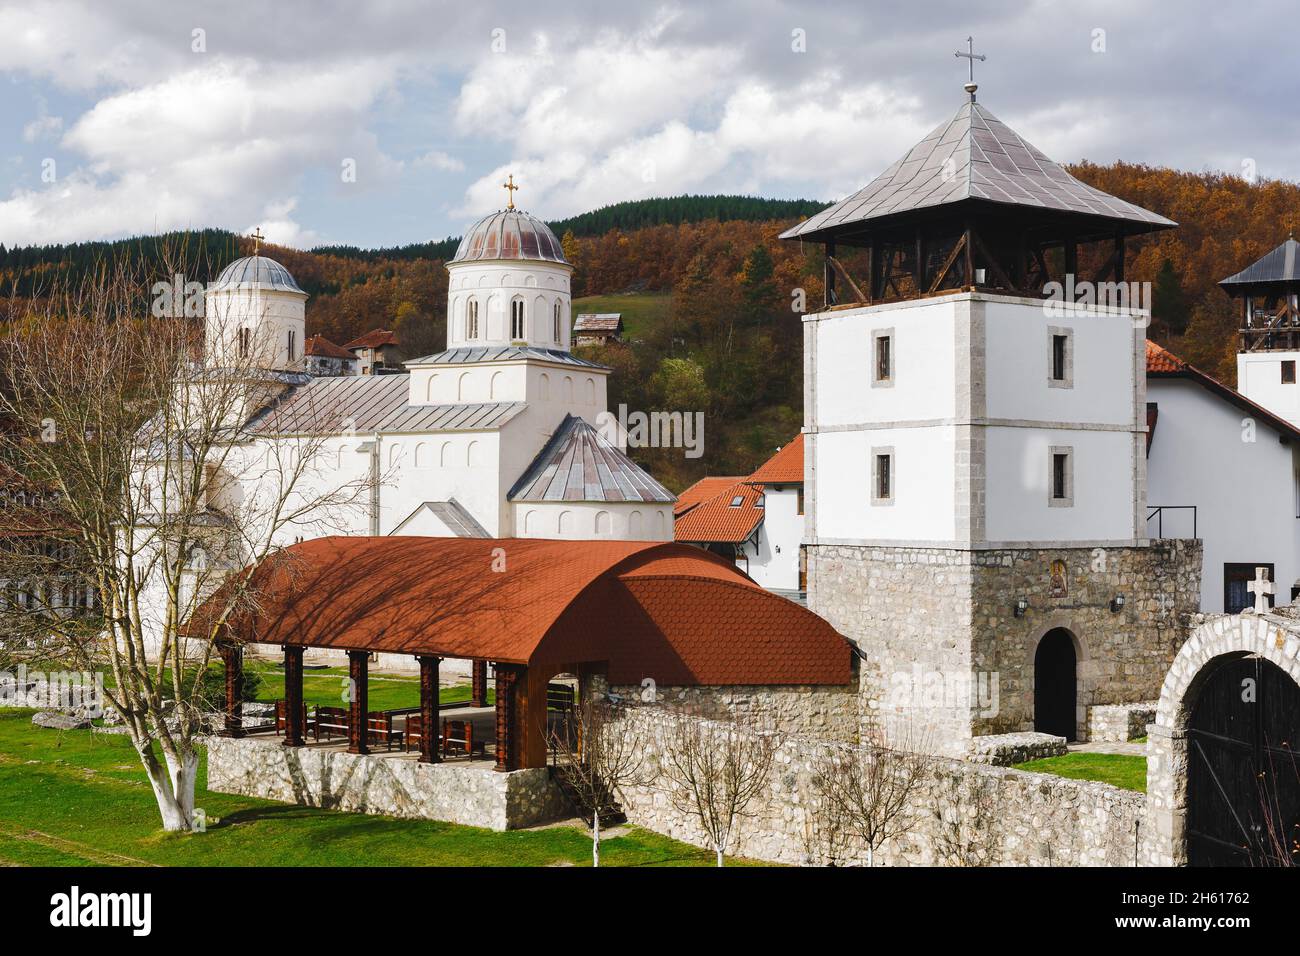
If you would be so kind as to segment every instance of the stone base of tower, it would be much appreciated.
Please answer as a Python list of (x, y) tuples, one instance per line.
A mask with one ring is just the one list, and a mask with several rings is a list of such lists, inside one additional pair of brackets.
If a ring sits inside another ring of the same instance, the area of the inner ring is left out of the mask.
[[(864, 735), (882, 736), (889, 745), (965, 757), (974, 737), (1036, 729), (1036, 680), (1043, 684), (1039, 721), (1063, 718), (1079, 740), (1086, 736), (1088, 707), (1156, 700), (1167, 670), (1188, 634), (1189, 621), (1198, 609), (1202, 558), (1200, 541), (1162, 539), (1143, 546), (1102, 548), (1052, 547), (976, 550), (835, 544), (807, 546), (808, 605), (854, 642), (861, 653), (860, 678)], [(1016, 605), (1022, 599), (1028, 606), (1017, 616)]]

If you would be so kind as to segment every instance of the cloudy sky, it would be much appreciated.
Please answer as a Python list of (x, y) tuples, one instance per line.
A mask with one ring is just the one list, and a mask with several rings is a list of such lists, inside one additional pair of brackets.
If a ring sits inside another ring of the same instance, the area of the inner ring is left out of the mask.
[(0, 0), (0, 244), (66, 242), (206, 226), (263, 230), (277, 243), (392, 245), (459, 235), (471, 220), (505, 203), (499, 185), (510, 172), (522, 185), (517, 204), (551, 220), (625, 199), (696, 192), (835, 199), (863, 184), (961, 105), (967, 65), (952, 55), (974, 33), (981, 103), (1058, 161), (1118, 159), (1239, 174), (1249, 162), (1261, 177), (1300, 179), (1300, 85), (1284, 35), (1295, 28), (1294, 3), (1124, 2), (886, 2), (530, 3), (301, 0), (189, 3), (182, 0)]

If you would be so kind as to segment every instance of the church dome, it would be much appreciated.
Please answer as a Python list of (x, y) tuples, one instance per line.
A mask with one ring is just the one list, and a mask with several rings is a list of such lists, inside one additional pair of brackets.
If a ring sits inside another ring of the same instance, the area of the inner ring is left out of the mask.
[(525, 260), (552, 262), (567, 264), (560, 242), (544, 222), (519, 209), (507, 209), (490, 214), (473, 225), (463, 237), (453, 258), (452, 263), (482, 260)]
[(228, 265), (213, 284), (212, 289), (245, 288), (259, 288), (304, 294), (289, 271), (277, 261), (261, 255), (255, 255), (238, 259)]

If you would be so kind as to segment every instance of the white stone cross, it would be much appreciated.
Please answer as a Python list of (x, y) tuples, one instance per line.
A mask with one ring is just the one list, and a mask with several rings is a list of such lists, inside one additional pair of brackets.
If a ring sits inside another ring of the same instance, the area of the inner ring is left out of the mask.
[(1270, 608), (1268, 601), (1268, 595), (1274, 594), (1274, 586), (1269, 580), (1267, 567), (1257, 567), (1255, 580), (1247, 583), (1247, 590), (1254, 595), (1255, 604), (1253, 610), (1257, 614), (1265, 614), (1269, 612)]

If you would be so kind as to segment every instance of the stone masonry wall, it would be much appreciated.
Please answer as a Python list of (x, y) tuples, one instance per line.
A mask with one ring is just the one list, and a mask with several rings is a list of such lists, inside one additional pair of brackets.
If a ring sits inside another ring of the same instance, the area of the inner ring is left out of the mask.
[[(621, 700), (644, 703), (658, 702), (667, 710), (702, 717), (735, 720), (745, 725), (770, 728), (819, 740), (846, 743), (858, 743), (860, 727), (860, 696), (856, 686), (753, 686), (721, 687), (717, 686), (657, 687), (651, 696), (642, 686), (619, 686), (610, 687), (608, 691)], [(605, 688), (598, 685), (595, 692), (604, 694)]]
[[(920, 782), (907, 803), (911, 830), (883, 845), (874, 857), (876, 865), (1150, 866), (1153, 850), (1148, 837), (1145, 795), (1101, 784), (935, 757), (927, 758)], [(776, 733), (774, 768), (758, 805), (737, 824), (729, 854), (785, 864), (826, 864), (825, 840), (818, 828), (821, 800), (814, 776), (821, 754), (837, 747), (796, 735)], [(612, 731), (632, 736), (647, 756), (640, 783), (622, 792), (622, 803), (631, 823), (704, 847), (708, 843), (694, 818), (673, 801), (669, 781), (658, 768), (671, 743), (676, 721), (692, 719), (659, 708), (639, 707), (628, 711)], [(866, 862), (865, 850), (860, 844), (839, 857), (838, 864)]]
[(444, 821), (499, 830), (522, 828), (568, 817), (573, 813), (544, 767), (497, 774), (489, 762), (423, 764), (414, 760), (306, 747), (283, 748), (278, 739), (208, 737), (208, 789), (328, 809)]
[[(1084, 735), (1089, 706), (1154, 700), (1199, 602), (1201, 551), (1199, 541), (1163, 540), (1139, 547), (970, 550), (839, 545), (808, 545), (809, 606), (855, 643), (863, 655), (860, 683), (864, 729), (892, 743), (956, 757), (967, 753), (972, 737), (1033, 730), (1033, 656), (1039, 641), (1050, 629), (1064, 627), (1074, 635), (1078, 660), (1077, 727)], [(1018, 618), (1013, 605), (1023, 597), (1030, 608)], [(1111, 611), (1112, 598), (1124, 594), (1123, 610)], [(1064, 562), (1064, 574), (1052, 574), (1055, 561)]]

